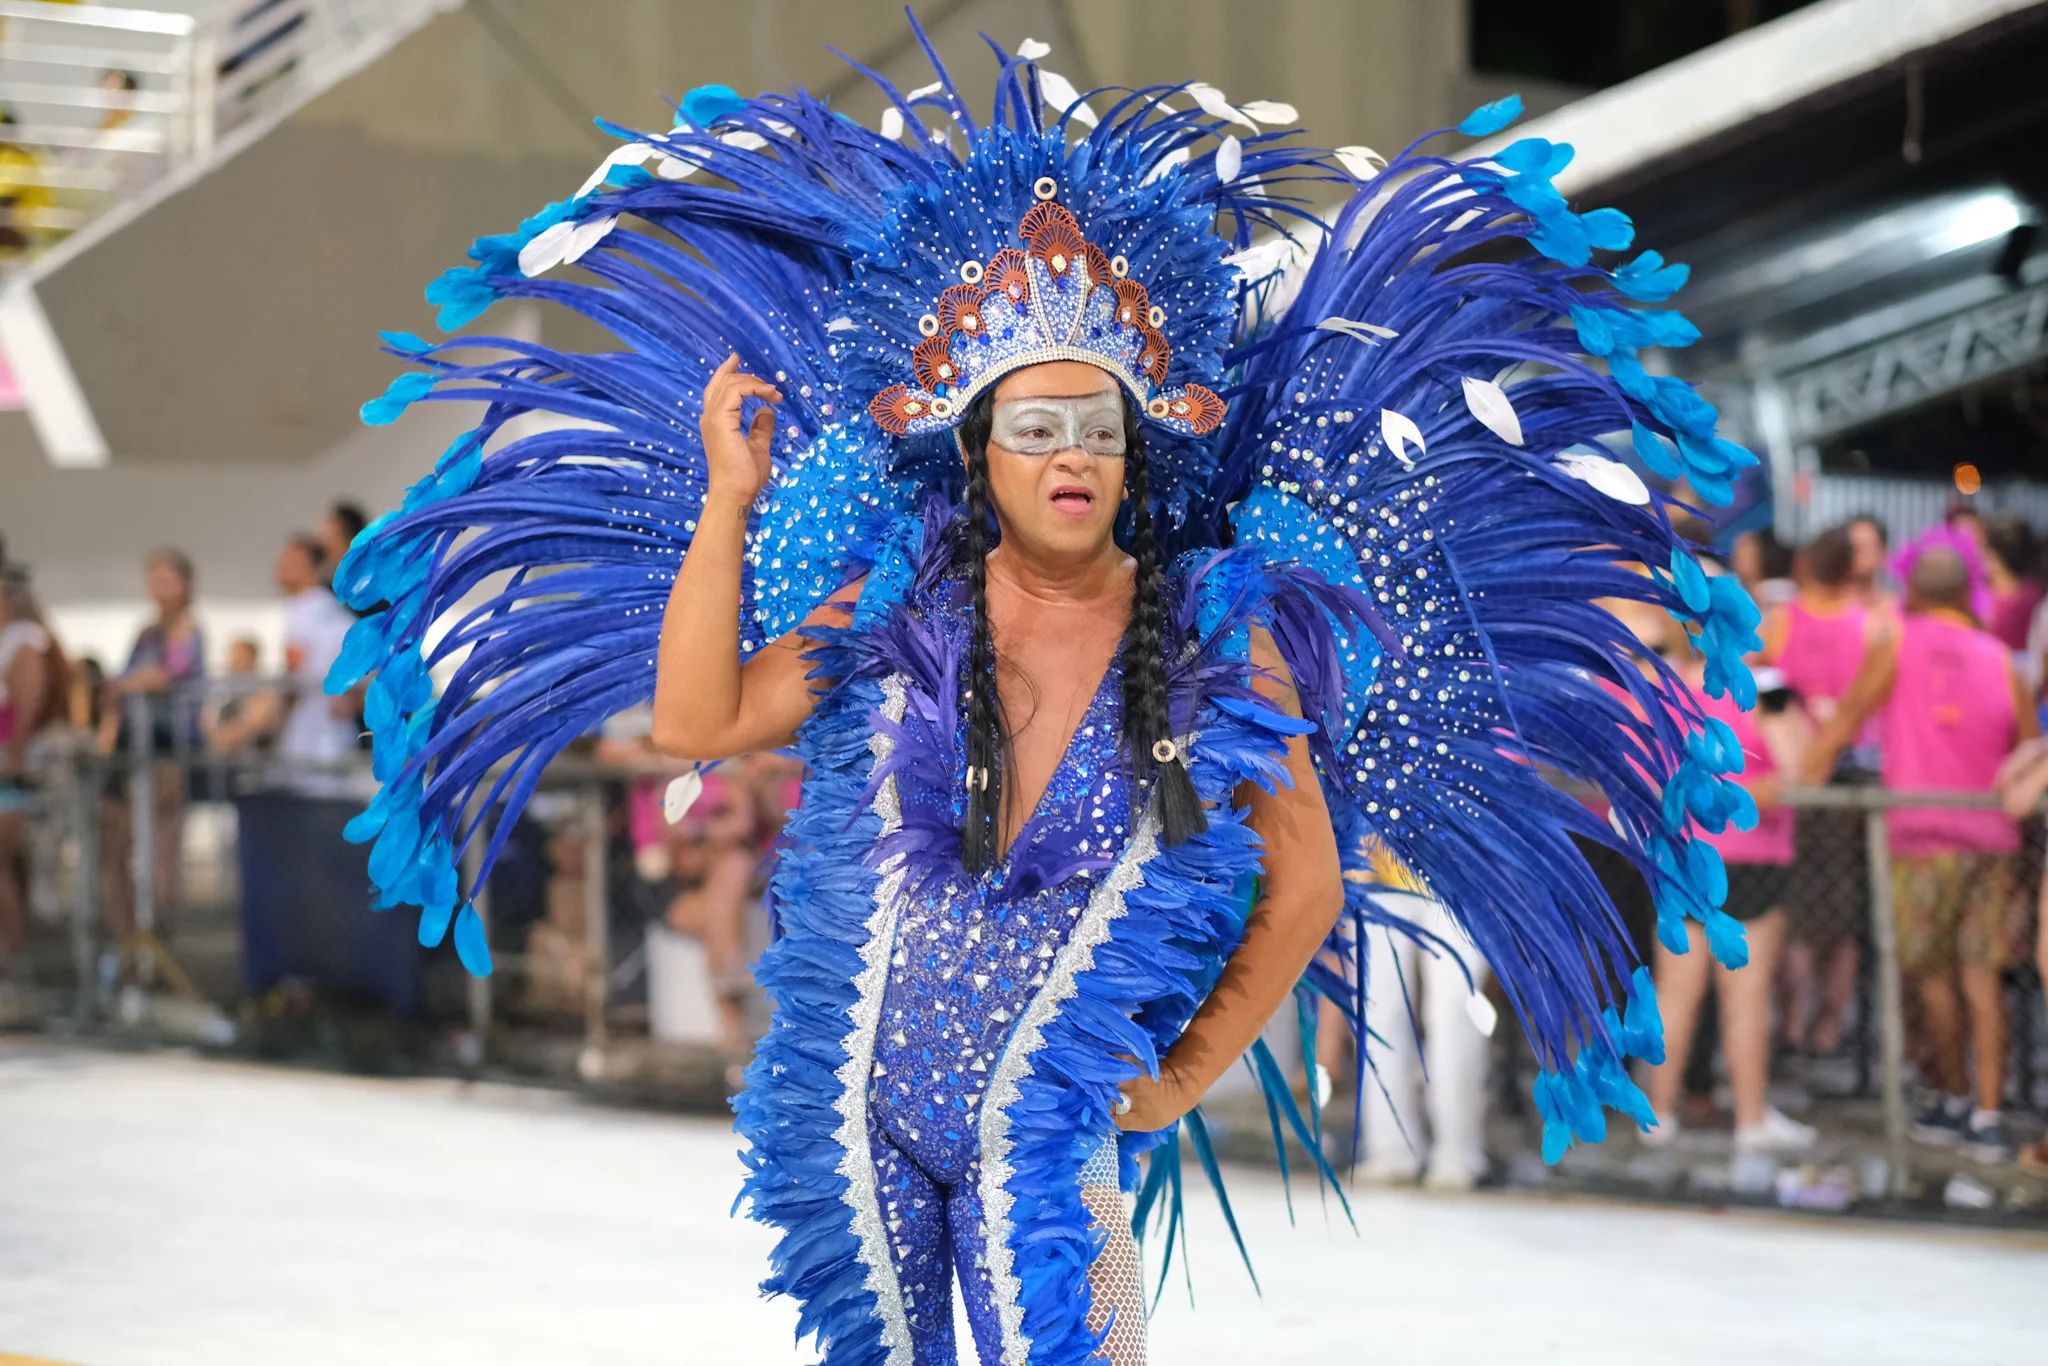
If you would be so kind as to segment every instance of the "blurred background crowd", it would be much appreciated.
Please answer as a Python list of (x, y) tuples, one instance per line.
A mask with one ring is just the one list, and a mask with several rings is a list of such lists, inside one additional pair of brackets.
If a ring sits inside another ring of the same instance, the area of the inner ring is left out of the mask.
[[(0, 770), (0, 1027), (102, 1031), (381, 1070), (498, 1068), (646, 1098), (719, 1104), (766, 1013), (745, 968), (771, 934), (764, 868), (804, 775), (773, 754), (717, 765), (685, 820), (665, 820), (661, 793), (680, 770), (654, 753), (645, 714), (621, 714), (555, 762), (482, 900), (498, 974), (481, 984), (414, 940), (411, 917), (369, 915), (364, 850), (343, 835), (371, 788), (359, 695), (327, 696), (319, 685), (353, 619), (328, 586), (352, 539), (475, 418), (457, 404), (422, 404), (393, 427), (358, 429), (353, 409), (389, 377), (370, 340), (379, 327), (427, 326), (416, 290), (464, 247), (571, 190), (612, 144), (592, 116), (652, 126), (692, 84), (844, 90), (849, 116), (875, 121), (826, 43), (892, 76), (917, 69), (893, 4), (762, 0), (743, 8), (622, 0), (603, 19), (538, 0), (281, 0), (128, 8), (0, 2)], [(1695, 266), (1679, 305), (1702, 331), (1697, 347), (1644, 362), (1700, 382), (1763, 462), (1733, 498), (1686, 528), (1763, 608), (1755, 714), (1702, 703), (1742, 739), (1758, 828), (1719, 837), (1751, 964), (1732, 974), (1662, 944), (1642, 880), (1599, 847), (1587, 848), (1661, 987), (1672, 1056), (1644, 1077), (1658, 1126), (1566, 1160), (1563, 1179), (1831, 1207), (1901, 1192), (1902, 1137), (1937, 1202), (2037, 1217), (2048, 1208), (2048, 1018), (2043, 1008), (2041, 717), (2048, 689), (2048, 279), (2037, 77), (2048, 51), (2048, 6), (2011, 0), (1521, 4), (1511, 0), (1074, 5), (954, 0), (914, 6), (956, 72), (976, 71), (977, 34), (1048, 37), (1077, 87), (1205, 74), (1232, 91), (1295, 99), (1315, 137), (1397, 145), (1511, 89), (1524, 92), (1540, 135), (1580, 147), (1564, 190), (1629, 212), (1644, 243)], [(1389, 942), (1378, 957), (1378, 1079), (1329, 1111), (1373, 1178), (1443, 1187), (1544, 1179), (1525, 1098), (1532, 1066), (1483, 974)], [(1668, 617), (1614, 604), (1646, 652), (1699, 685), (1688, 641)], [(597, 344), (538, 305), (519, 304), (478, 334)], [(1332, 1028), (1300, 1083), (1328, 1087), (1348, 1072)], [(1223, 1094), (1220, 1129), (1263, 1141), (1264, 1120)], [(1378, 875), (1427, 924), (1428, 896), (1389, 864)]]

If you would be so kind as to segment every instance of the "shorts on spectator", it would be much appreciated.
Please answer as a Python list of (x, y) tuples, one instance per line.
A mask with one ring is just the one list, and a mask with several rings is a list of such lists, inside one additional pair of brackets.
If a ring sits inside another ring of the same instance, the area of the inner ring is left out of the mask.
[(1821, 948), (1861, 934), (1869, 916), (1869, 882), (1865, 813), (1852, 809), (1811, 808), (1798, 811), (1795, 826), (1795, 855), (1785, 891), (1785, 903), (1795, 935), (1806, 942)]
[(2013, 960), (2030, 917), (2013, 856), (1993, 853), (1945, 853), (1921, 856), (1895, 856), (1891, 867), (1900, 964), (1908, 972), (1959, 966), (2001, 969)]
[(1729, 889), (1723, 910), (1737, 922), (1750, 923), (1784, 904), (1790, 865), (1748, 863), (1729, 863), (1726, 868)]

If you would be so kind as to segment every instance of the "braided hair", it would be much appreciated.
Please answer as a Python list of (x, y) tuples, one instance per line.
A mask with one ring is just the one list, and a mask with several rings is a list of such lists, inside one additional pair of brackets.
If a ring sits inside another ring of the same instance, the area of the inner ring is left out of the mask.
[[(1136, 567), (1130, 623), (1122, 647), (1124, 736), (1134, 781), (1134, 795), (1140, 806), (1158, 789), (1163, 843), (1174, 846), (1206, 830), (1206, 817), (1181, 753), (1161, 762), (1156, 754), (1175, 742), (1165, 659), (1168, 644), (1164, 584), (1149, 501), (1149, 471), (1136, 412), (1125, 400), (1125, 492), (1131, 504), (1130, 552)], [(969, 776), (961, 851), (963, 867), (976, 876), (995, 862), (1009, 737), (997, 691), (996, 656), (986, 597), (986, 562), (990, 549), (990, 490), (987, 447), (993, 424), (994, 388), (976, 397), (956, 430), (966, 461), (966, 523), (961, 542), (972, 593), (973, 632), (968, 657), (966, 763)]]

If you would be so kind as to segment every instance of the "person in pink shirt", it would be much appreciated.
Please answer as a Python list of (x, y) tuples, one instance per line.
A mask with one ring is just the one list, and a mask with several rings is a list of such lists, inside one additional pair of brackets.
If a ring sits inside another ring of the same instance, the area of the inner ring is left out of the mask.
[[(1847, 1008), (1855, 993), (1861, 933), (1869, 897), (1861, 817), (1857, 811), (1817, 808), (1798, 813), (1795, 853), (1784, 894), (1790, 933), (1781, 981), (1781, 1016), (1788, 1045), (1830, 1055), (1841, 1047)], [(1761, 663), (1777, 670), (1814, 725), (1831, 720), (1861, 665), (1869, 635), (1890, 623), (1889, 613), (1867, 610), (1856, 595), (1858, 553), (1853, 524), (1823, 531), (1802, 549), (1797, 597), (1766, 615)], [(1877, 727), (1867, 724), (1827, 777), (1832, 784), (1874, 784), (1878, 765)]]
[(1741, 783), (1760, 810), (1754, 829), (1704, 835), (1728, 865), (1727, 913), (1743, 923), (1749, 950), (1748, 964), (1735, 970), (1711, 962), (1699, 924), (1688, 923), (1692, 951), (1680, 956), (1659, 944), (1655, 956), (1655, 983), (1665, 1024), (1666, 1062), (1650, 1070), (1647, 1090), (1656, 1121), (1642, 1141), (1655, 1148), (1671, 1141), (1678, 1129), (1676, 1113), (1697, 1018), (1711, 978), (1720, 1001), (1721, 1040), (1735, 1109), (1734, 1145), (1738, 1152), (1792, 1152), (1812, 1147), (1817, 1133), (1768, 1105), (1772, 973), (1787, 923), (1783, 903), (1794, 852), (1793, 812), (1778, 803), (1778, 788), (1785, 775), (1796, 771), (1812, 731), (1807, 718), (1769, 669), (1758, 669), (1759, 709), (1745, 712), (1728, 696), (1713, 699), (1702, 692), (1704, 661), (1689, 652), (1676, 666), (1707, 716), (1729, 725), (1745, 755)]
[[(1895, 809), (1888, 817), (1900, 966), (1917, 991), (1933, 1082), (1941, 1093), (1920, 1117), (1913, 1132), (1924, 1141), (1963, 1145), (1971, 1155), (1987, 1161), (2010, 1158), (2011, 1147), (2000, 1112), (2006, 1044), (2001, 974), (2016, 952), (2028, 911), (2017, 887), (2018, 822), (2001, 810), (1932, 807)], [(2006, 756), (2039, 729), (2008, 651), (1970, 612), (1972, 573), (1962, 554), (1947, 544), (1929, 542), (1916, 556), (1908, 573), (1906, 615), (1898, 633), (1873, 641), (1855, 681), (1810, 751), (1803, 773), (1809, 783), (1823, 779), (1844, 747), (1871, 716), (1881, 717), (1884, 780), (1888, 788), (1991, 792)], [(1965, 1070), (1956, 980), (1969, 1010), (1975, 1070), (1974, 1109)]]

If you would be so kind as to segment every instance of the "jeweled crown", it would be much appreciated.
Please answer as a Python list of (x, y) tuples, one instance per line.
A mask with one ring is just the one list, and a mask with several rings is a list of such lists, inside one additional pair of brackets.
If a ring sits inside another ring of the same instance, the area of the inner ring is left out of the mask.
[(958, 424), (974, 397), (1014, 370), (1050, 360), (1079, 360), (1107, 370), (1123, 384), (1146, 417), (1186, 436), (1214, 431), (1224, 416), (1224, 403), (1213, 391), (1197, 383), (1162, 389), (1172, 354), (1161, 330), (1166, 316), (1139, 281), (1130, 278), (1128, 261), (1086, 241), (1074, 216), (1057, 202), (1058, 183), (1046, 176), (1032, 187), (1038, 201), (1025, 214), (1017, 231), (1025, 249), (1005, 248), (988, 261), (968, 260), (960, 266), (961, 283), (946, 288), (918, 324), (925, 339), (912, 350), (913, 383), (893, 383), (873, 398), (867, 408), (880, 427), (896, 436), (941, 432)]

